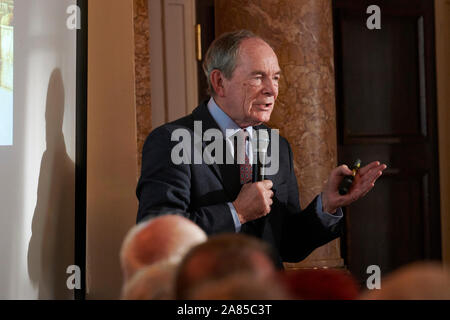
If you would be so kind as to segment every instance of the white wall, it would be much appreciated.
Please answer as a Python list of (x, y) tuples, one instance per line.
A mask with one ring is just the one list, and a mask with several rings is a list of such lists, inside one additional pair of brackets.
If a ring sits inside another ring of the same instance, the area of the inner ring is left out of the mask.
[(76, 0), (16, 0), (14, 22), (15, 34), (14, 53), (14, 145), (10, 147), (0, 147), (0, 251), (1, 255), (0, 272), (0, 299), (33, 299), (72, 298), (72, 293), (66, 289), (66, 266), (73, 264), (74, 248), (74, 175), (75, 135), (76, 33), (66, 28), (66, 8)]

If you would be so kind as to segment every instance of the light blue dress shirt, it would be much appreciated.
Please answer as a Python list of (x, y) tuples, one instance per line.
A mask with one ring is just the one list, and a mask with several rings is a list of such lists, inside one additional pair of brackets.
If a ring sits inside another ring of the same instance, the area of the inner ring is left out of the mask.
[[(242, 129), (217, 105), (212, 96), (208, 103), (208, 109), (211, 115), (218, 125), (223, 134), (226, 138), (226, 143), (229, 144), (230, 149), (234, 154), (234, 146), (229, 138)], [(337, 223), (343, 216), (342, 208), (338, 208), (336, 213), (334, 214), (323, 212), (322, 207), (322, 193), (318, 197), (316, 207), (316, 213), (324, 226), (329, 227)], [(228, 203), (234, 222), (236, 232), (240, 232), (241, 228), (241, 224), (234, 206), (231, 202)], [(252, 152), (249, 152), (253, 134), (253, 129), (252, 126), (245, 128), (249, 134), (249, 140), (246, 144), (246, 150), (250, 163), (252, 163)]]

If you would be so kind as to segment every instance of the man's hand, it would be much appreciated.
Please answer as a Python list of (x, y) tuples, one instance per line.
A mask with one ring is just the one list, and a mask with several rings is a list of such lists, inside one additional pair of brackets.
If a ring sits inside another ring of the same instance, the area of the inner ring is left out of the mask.
[(345, 165), (340, 166), (334, 169), (331, 173), (322, 194), (323, 212), (335, 213), (337, 208), (347, 206), (367, 194), (374, 186), (376, 180), (382, 175), (382, 171), (386, 169), (386, 165), (379, 162), (375, 161), (360, 169), (355, 177), (348, 194), (341, 196), (338, 191), (338, 187), (345, 175), (352, 175), (352, 171)]
[(273, 203), (272, 198), (274, 194), (272, 190), (273, 184), (271, 180), (265, 180), (260, 182), (244, 184), (237, 198), (233, 203), (241, 224), (257, 219), (266, 215), (270, 212), (272, 203)]

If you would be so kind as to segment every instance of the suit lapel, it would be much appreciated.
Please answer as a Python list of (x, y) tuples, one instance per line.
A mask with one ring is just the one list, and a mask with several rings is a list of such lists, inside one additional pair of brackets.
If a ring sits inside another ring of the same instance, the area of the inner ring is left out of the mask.
[[(237, 195), (241, 189), (239, 177), (239, 166), (235, 164), (226, 164), (227, 154), (225, 137), (223, 137), (223, 156), (224, 154), (223, 164), (218, 164), (214, 163), (210, 165), (208, 165), (218, 178), (221, 182), (230, 199), (234, 199)], [(218, 125), (212, 117), (207, 107), (207, 103), (205, 102), (195, 109), (193, 113), (193, 117), (194, 121), (201, 121), (202, 125), (202, 138), (206, 130), (210, 129), (216, 129), (220, 131), (220, 129)], [(202, 146), (203, 146), (202, 155), (204, 150), (212, 141), (203, 141)]]

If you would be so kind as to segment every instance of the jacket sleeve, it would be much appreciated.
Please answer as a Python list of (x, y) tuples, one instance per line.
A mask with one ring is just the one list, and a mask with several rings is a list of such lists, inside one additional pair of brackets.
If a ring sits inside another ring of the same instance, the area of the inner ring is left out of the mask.
[(191, 163), (174, 164), (171, 158), (172, 149), (180, 142), (171, 140), (171, 131), (165, 125), (154, 130), (149, 136), (144, 144), (142, 156), (142, 169), (136, 192), (139, 202), (139, 206), (137, 218), (137, 223), (158, 216), (166, 214), (176, 214), (183, 215), (197, 224), (208, 234), (212, 234), (222, 232), (235, 232), (235, 227), (231, 212), (227, 203), (220, 203), (208, 206), (197, 208), (191, 207)]
[(317, 196), (305, 209), (301, 210), (299, 199), (298, 185), (293, 166), (293, 157), (291, 149), (287, 142), (289, 154), (290, 171), (288, 185), (288, 201), (285, 210), (285, 217), (283, 225), (283, 233), (281, 249), (281, 255), (284, 262), (298, 262), (304, 259), (314, 250), (319, 247), (340, 236), (342, 232), (342, 227), (343, 219), (336, 219), (336, 223), (324, 223), (324, 219), (321, 219), (317, 211)]

